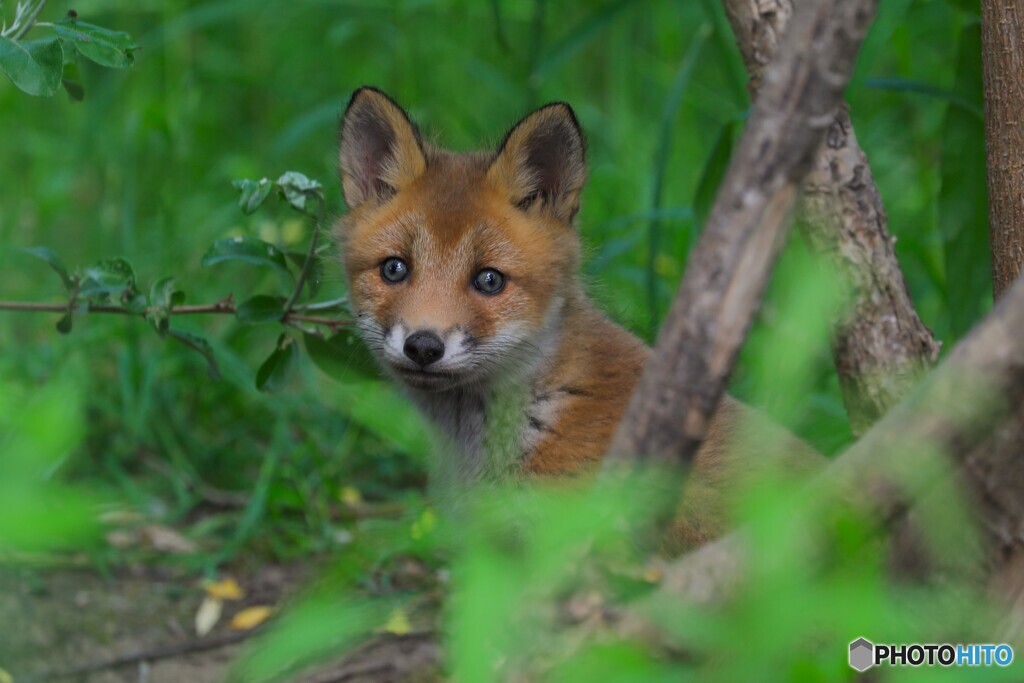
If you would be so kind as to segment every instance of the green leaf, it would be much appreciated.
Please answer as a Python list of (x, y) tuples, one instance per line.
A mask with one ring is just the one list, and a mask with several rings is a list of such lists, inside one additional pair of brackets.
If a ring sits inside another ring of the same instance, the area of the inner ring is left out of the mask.
[(55, 38), (19, 43), (0, 37), (0, 68), (18, 88), (30, 95), (39, 96), (52, 96), (60, 86), (63, 69), (63, 52), (60, 42)]
[(736, 121), (730, 121), (720, 129), (710, 155), (706, 161), (699, 180), (694, 199), (694, 210), (697, 227), (703, 228), (715, 199), (719, 187), (726, 173), (732, 156), (733, 137)]
[(177, 289), (174, 277), (168, 276), (159, 280), (152, 285), (149, 293), (147, 319), (151, 322), (158, 333), (162, 335), (167, 332), (173, 307), (181, 305), (185, 299), (185, 293)]
[(134, 290), (136, 281), (134, 270), (129, 262), (121, 258), (102, 260), (85, 269), (79, 292), (82, 297), (91, 298), (99, 297), (104, 299), (108, 297), (115, 298), (119, 297), (124, 293)]
[(288, 268), (284, 254), (275, 246), (253, 237), (232, 237), (218, 240), (214, 243), (203, 257), (201, 262), (204, 267), (227, 261), (238, 261), (255, 265), (268, 266), (287, 276), (291, 279), (291, 273)]
[(69, 18), (65, 18), (53, 26), (58, 36), (73, 44), (82, 55), (101, 65), (114, 68), (128, 68), (134, 63), (134, 52), (138, 47), (130, 35), (124, 32), (111, 30)]
[(380, 376), (379, 367), (371, 353), (353, 329), (347, 328), (327, 339), (308, 333), (304, 334), (304, 340), (307, 352), (314, 363), (320, 370), (332, 378), (344, 381), (351, 381), (361, 379), (376, 379)]
[(178, 329), (169, 326), (166, 331), (166, 335), (201, 354), (205, 358), (207, 365), (207, 371), (210, 377), (215, 380), (219, 380), (221, 376), (212, 348), (208, 342), (203, 338), (191, 333)]
[(70, 98), (74, 101), (80, 101), (84, 100), (85, 92), (83, 86), (78, 83), (66, 80), (62, 80), (62, 85)]
[(299, 355), (298, 345), (290, 335), (283, 333), (278, 340), (277, 346), (274, 351), (260, 367), (256, 376), (256, 387), (260, 392), (273, 393), (282, 390), (296, 369)]
[(264, 203), (272, 188), (271, 184), (267, 178), (263, 178), (258, 181), (243, 179), (233, 181), (232, 185), (240, 191), (239, 207), (245, 215), (252, 215)]
[(139, 292), (130, 292), (122, 297), (122, 304), (125, 309), (136, 314), (145, 314), (148, 308), (148, 301), (146, 296)]
[[(311, 300), (317, 296), (323, 283), (324, 275), (323, 260), (315, 253), (312, 257), (312, 262), (304, 284), (306, 290), (307, 300)], [(307, 254), (300, 252), (288, 252), (287, 257), (300, 271), (304, 266)]]
[(284, 305), (286, 301), (284, 297), (279, 297), (263, 295), (256, 295), (241, 303), (236, 310), (236, 316), (240, 321), (254, 324), (258, 323), (279, 322), (284, 314)]
[(276, 183), (283, 197), (296, 209), (305, 213), (312, 213), (309, 209), (317, 209), (317, 202), (312, 203), (308, 200), (319, 197), (322, 201), (323, 193), (322, 185), (318, 181), (310, 179), (302, 173), (290, 171), (281, 176)]
[[(950, 325), (954, 340), (964, 334), (982, 314), (983, 308), (992, 301), (989, 251), (986, 164), (983, 121), (963, 107), (951, 105), (947, 110), (941, 134), (942, 151), (941, 184), (938, 199), (938, 223), (944, 242), (947, 302), (950, 315)], [(980, 28), (977, 24), (963, 28), (954, 89), (955, 96), (974, 103), (979, 109), (982, 105), (982, 73)]]
[(57, 331), (62, 334), (66, 334), (71, 333), (73, 317), (72, 311), (69, 311), (65, 313), (57, 323), (56, 326)]
[(76, 282), (69, 274), (66, 268), (53, 251), (49, 248), (40, 246), (40, 247), (23, 248), (22, 251), (37, 258), (46, 262), (60, 277), (66, 289), (70, 291), (74, 289)]

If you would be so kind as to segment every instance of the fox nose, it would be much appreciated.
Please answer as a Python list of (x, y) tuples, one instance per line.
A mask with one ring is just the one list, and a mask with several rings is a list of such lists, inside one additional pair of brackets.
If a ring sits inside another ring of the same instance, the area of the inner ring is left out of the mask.
[(426, 367), (440, 359), (444, 355), (445, 347), (443, 342), (434, 332), (424, 331), (419, 331), (409, 335), (404, 344), (404, 352), (407, 357), (422, 367)]

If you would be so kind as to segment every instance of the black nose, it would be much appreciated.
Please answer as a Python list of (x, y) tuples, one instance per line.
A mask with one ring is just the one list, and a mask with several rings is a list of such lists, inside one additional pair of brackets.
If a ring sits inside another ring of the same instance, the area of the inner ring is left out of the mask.
[(434, 332), (419, 331), (410, 335), (406, 340), (404, 346), (404, 352), (407, 357), (422, 367), (426, 367), (440, 359), (444, 354), (445, 347), (441, 339)]

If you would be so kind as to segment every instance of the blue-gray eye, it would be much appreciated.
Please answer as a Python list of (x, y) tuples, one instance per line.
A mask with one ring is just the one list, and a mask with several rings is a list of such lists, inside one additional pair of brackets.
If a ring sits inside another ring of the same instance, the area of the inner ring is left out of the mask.
[(386, 282), (393, 283), (397, 283), (406, 279), (409, 274), (409, 267), (407, 263), (401, 259), (396, 257), (392, 257), (385, 260), (381, 265), (380, 270), (381, 276)]
[(474, 278), (473, 283), (477, 290), (484, 294), (491, 295), (497, 294), (504, 288), (505, 282), (505, 278), (499, 271), (490, 268), (486, 268), (477, 273)]

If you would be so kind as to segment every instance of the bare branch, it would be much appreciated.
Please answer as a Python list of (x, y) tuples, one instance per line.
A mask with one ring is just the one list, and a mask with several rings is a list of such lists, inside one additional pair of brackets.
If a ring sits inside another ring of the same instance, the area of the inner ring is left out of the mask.
[[(911, 300), (895, 254), (882, 200), (864, 153), (859, 146), (846, 108), (838, 109), (803, 187), (801, 228), (815, 249), (828, 255), (848, 280), (854, 297), (849, 311), (836, 327), (833, 342), (833, 354), (853, 432), (859, 436), (905, 394), (938, 357), (940, 345), (919, 318)], [(770, 63), (793, 12), (793, 0), (724, 0), (724, 5), (749, 74), (751, 94), (756, 96), (766, 66)]]
[[(235, 315), (237, 305), (229, 298), (212, 304), (190, 305), (177, 306), (169, 310), (170, 315), (220, 314)], [(22, 312), (67, 313), (68, 307), (67, 303), (58, 304), (12, 301), (0, 301), (0, 311)], [(304, 323), (322, 325), (332, 328), (344, 327), (353, 324), (351, 320), (321, 316), (306, 315), (295, 311), (289, 311), (280, 319), (284, 323)], [(90, 304), (87, 310), (89, 314), (96, 313), (145, 317), (147, 310), (137, 313), (117, 305), (102, 305)]]
[(764, 86), (709, 217), (704, 234), (690, 255), (687, 271), (627, 413), (612, 443), (610, 463), (635, 456), (689, 464), (703, 439), (763, 291), (787, 229), (798, 188), (831, 121), (853, 67), (858, 48), (874, 16), (877, 0), (806, 0), (795, 16), (785, 44), (767, 72)]
[[(955, 347), (949, 357), (901, 402), (810, 484), (818, 491), (827, 490), (867, 512), (881, 528), (889, 528), (932, 483), (925, 477), (910, 477), (895, 485), (890, 465), (898, 461), (901, 472), (934, 472), (935, 458), (945, 453), (961, 464), (968, 458), (978, 437), (986, 435), (1024, 400), (1024, 277), (1009, 290), (989, 316)], [(701, 602), (713, 601), (728, 593), (744, 574), (742, 537), (735, 532), (682, 558), (666, 570), (663, 591)]]

